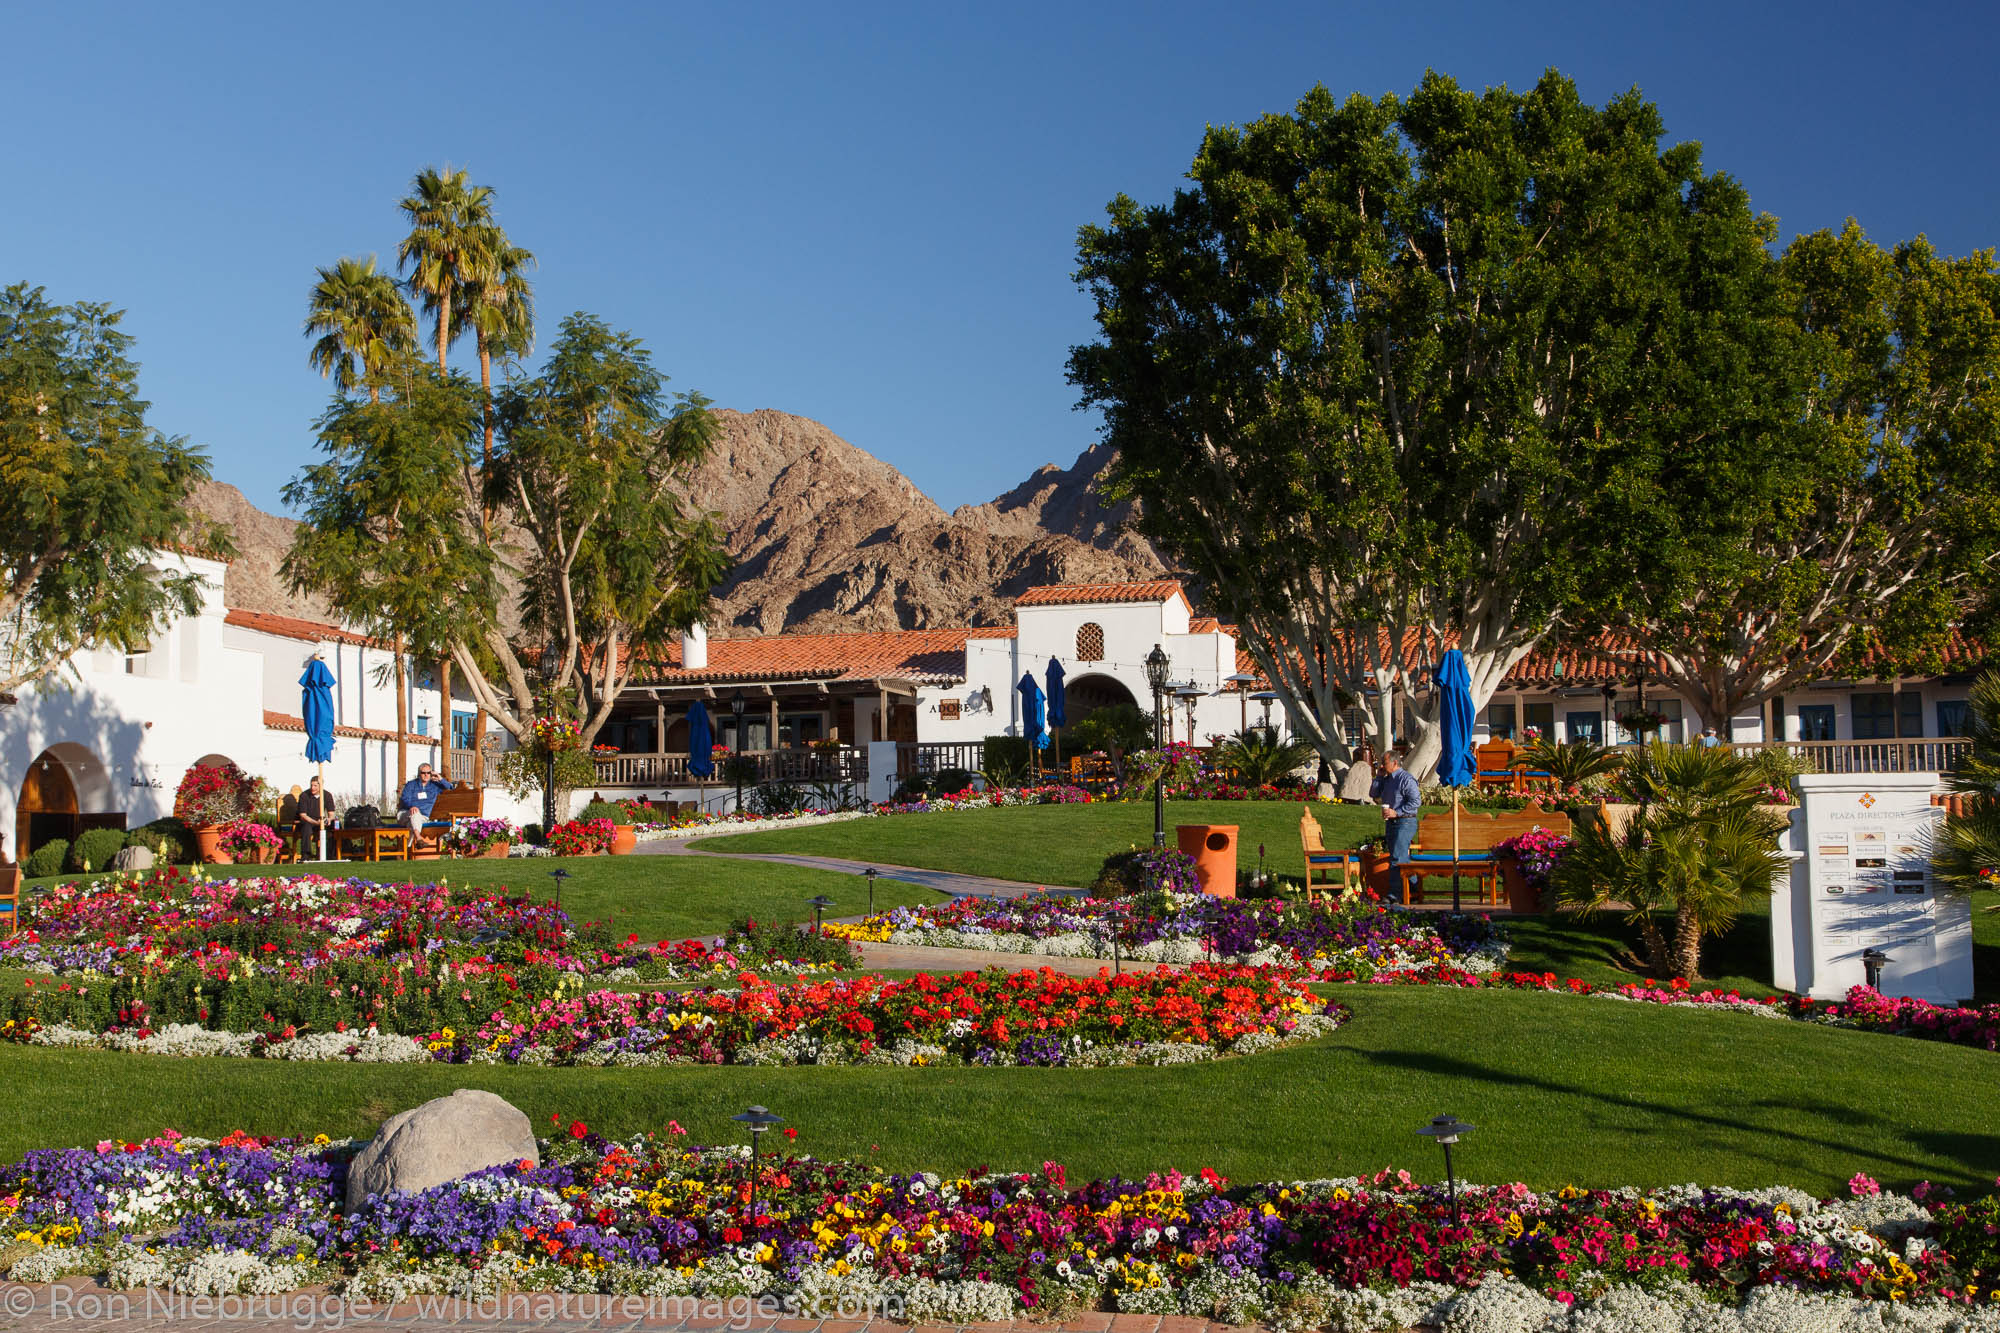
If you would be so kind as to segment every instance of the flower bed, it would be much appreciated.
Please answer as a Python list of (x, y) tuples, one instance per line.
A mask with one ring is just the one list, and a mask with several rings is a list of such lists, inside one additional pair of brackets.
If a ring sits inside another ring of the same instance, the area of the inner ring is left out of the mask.
[(1820, 1200), (1791, 1189), (1534, 1190), (1522, 1184), (1462, 1188), (1457, 1221), (1443, 1188), (1386, 1171), (1367, 1178), (1234, 1186), (1210, 1169), (1072, 1184), (1054, 1161), (1033, 1172), (899, 1175), (860, 1164), (772, 1152), (752, 1166), (742, 1149), (684, 1150), (679, 1129), (612, 1143), (561, 1116), (539, 1156), (415, 1194), (389, 1194), (349, 1214), (342, 1208), (352, 1143), (272, 1141), (234, 1133), (217, 1145), (167, 1134), (140, 1144), (35, 1151), (0, 1171), (0, 1224), (20, 1239), (8, 1276), (24, 1283), (92, 1273), (117, 1288), (168, 1287), (186, 1294), (274, 1293), (326, 1282), (351, 1298), (392, 1302), (421, 1292), (481, 1297), (518, 1289), (647, 1295), (770, 1296), (811, 1317), (872, 1306), (914, 1320), (966, 1323), (1094, 1309), (1350, 1330), (1398, 1330), (1419, 1323), (1470, 1333), (1537, 1329), (1735, 1331), (1877, 1327), (1967, 1330), (2000, 1328), (1990, 1293), (2000, 1271), (1992, 1196), (1962, 1203), (1926, 1186), (1903, 1198), (1857, 1176), (1848, 1199)]
[(202, 989), (190, 999), (177, 984), (136, 1000), (128, 987), (100, 997), (43, 994), (7, 1013), (0, 1035), (40, 1045), (127, 1050), (145, 1053), (374, 1062), (520, 1063), (536, 1065), (821, 1064), (1106, 1066), (1180, 1063), (1261, 1051), (1331, 1033), (1346, 1018), (1344, 1007), (1319, 999), (1288, 975), (1265, 969), (1197, 968), (1077, 979), (1046, 971), (917, 977), (898, 982), (867, 976), (773, 985), (745, 973), (741, 988), (641, 993), (584, 989), (575, 983), (503, 973), (504, 987), (468, 987), (460, 974), (403, 978), (400, 986), (350, 987), (344, 972), (329, 987)]
[(767, 828), (793, 828), (842, 822), (869, 817), (867, 811), (820, 811), (783, 815), (685, 813), (672, 823), (655, 823), (637, 826), (637, 838), (641, 841), (687, 838)]
[(1366, 979), (1381, 971), (1408, 972), (1445, 967), (1491, 971), (1504, 957), (1503, 937), (1487, 917), (1418, 916), (1365, 900), (1326, 906), (1276, 900), (1249, 901), (1198, 894), (1164, 893), (1128, 898), (1094, 899), (1052, 894), (1000, 900), (964, 899), (934, 906), (900, 907), (856, 925), (829, 923), (825, 929), (858, 941), (982, 949), (1055, 956), (1112, 958), (1114, 937), (1121, 955), (1143, 961), (1187, 963), (1210, 957), (1247, 965), (1286, 965), (1320, 979)]

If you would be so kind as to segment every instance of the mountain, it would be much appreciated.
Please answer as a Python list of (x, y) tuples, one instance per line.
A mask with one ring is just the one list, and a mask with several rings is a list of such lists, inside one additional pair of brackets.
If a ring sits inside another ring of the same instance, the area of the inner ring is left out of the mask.
[[(1159, 577), (1165, 566), (1147, 542), (1121, 529), (1130, 507), (1105, 504), (1097, 482), (1109, 457), (1101, 445), (1088, 450), (1067, 470), (1048, 465), (995, 501), (947, 513), (901, 473), (813, 420), (773, 410), (724, 411), (718, 445), (693, 478), (691, 500), (723, 515), (727, 545), (738, 564), (718, 591), (710, 631), (720, 637), (776, 633), (788, 630), (851, 631), (1010, 623), (1012, 599), (1028, 587), (1051, 582), (1136, 580)], [(318, 599), (290, 596), (277, 570), (296, 523), (257, 509), (232, 485), (207, 482), (196, 497), (199, 509), (231, 530), (239, 553), (226, 578), (228, 605), (329, 621), (335, 617)]]

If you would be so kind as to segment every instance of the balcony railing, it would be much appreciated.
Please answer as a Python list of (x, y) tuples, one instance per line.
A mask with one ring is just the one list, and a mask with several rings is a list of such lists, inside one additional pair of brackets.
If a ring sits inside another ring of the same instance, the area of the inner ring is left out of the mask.
[[(786, 749), (743, 752), (757, 767), (752, 784), (779, 781), (828, 781), (863, 784), (867, 781), (866, 751), (851, 746), (833, 750)], [(691, 755), (684, 753), (629, 753), (594, 758), (597, 784), (604, 787), (666, 788), (723, 783), (723, 759), (718, 756), (713, 774), (705, 780), (696, 778), (688, 769)]]
[(1838, 741), (1793, 741), (1732, 744), (1735, 752), (1748, 756), (1764, 750), (1781, 750), (1811, 763), (1819, 773), (1945, 772), (1953, 768), (1969, 749), (1972, 742), (1962, 737), (1919, 739)]
[(967, 742), (899, 743), (897, 754), (897, 775), (901, 777), (958, 770), (977, 775), (984, 768), (984, 741)]

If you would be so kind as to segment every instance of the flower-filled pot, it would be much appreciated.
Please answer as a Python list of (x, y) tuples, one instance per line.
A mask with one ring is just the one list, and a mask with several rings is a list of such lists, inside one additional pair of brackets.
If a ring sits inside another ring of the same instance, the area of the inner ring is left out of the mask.
[(478, 855), (484, 859), (505, 859), (509, 856), (510, 845), (503, 841), (490, 843)]
[(229, 849), (221, 847), (218, 842), (211, 855), (205, 857), (211, 864), (228, 865), (236, 863), (236, 857)]
[(231, 863), (229, 858), (220, 848), (221, 824), (199, 826), (194, 830), (197, 846), (197, 859), (206, 863)]
[(614, 831), (608, 850), (611, 855), (630, 855), (636, 849), (636, 826), (631, 824), (613, 824)]
[(1494, 858), (1509, 910), (1518, 914), (1535, 914), (1543, 911), (1539, 890), (1528, 882), (1517, 857), (1510, 852), (1497, 852)]

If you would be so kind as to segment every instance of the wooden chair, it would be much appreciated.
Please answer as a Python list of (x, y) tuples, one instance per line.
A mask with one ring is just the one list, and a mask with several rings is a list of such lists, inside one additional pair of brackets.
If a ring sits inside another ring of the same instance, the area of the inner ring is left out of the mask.
[(0, 861), (0, 920), (4, 920), (6, 934), (10, 936), (17, 932), (20, 913), (20, 891), (23, 880), (23, 872), (19, 865)]
[(408, 847), (409, 860), (435, 858), (441, 855), (441, 839), (460, 819), (480, 818), (483, 808), (483, 790), (465, 782), (457, 785), (438, 796), (422, 829), (422, 836), (429, 845), (420, 845), (413, 838)]
[(1515, 770), (1515, 748), (1511, 741), (1503, 738), (1492, 740), (1476, 749), (1476, 787), (1482, 791), (1514, 791), (1518, 785), (1519, 777)]
[(303, 788), (294, 784), (280, 801), (277, 812), (280, 843), (275, 860), (279, 864), (298, 863), (301, 859), (296, 837), (299, 800)]
[(1316, 901), (1316, 890), (1320, 887), (1335, 888), (1332, 879), (1320, 880), (1316, 876), (1331, 876), (1337, 870), (1339, 876), (1338, 889), (1343, 895), (1350, 891), (1353, 885), (1350, 867), (1358, 871), (1359, 852), (1354, 850), (1325, 848), (1322, 839), (1322, 827), (1303, 803), (1300, 828), (1305, 870), (1305, 884), (1308, 901)]

